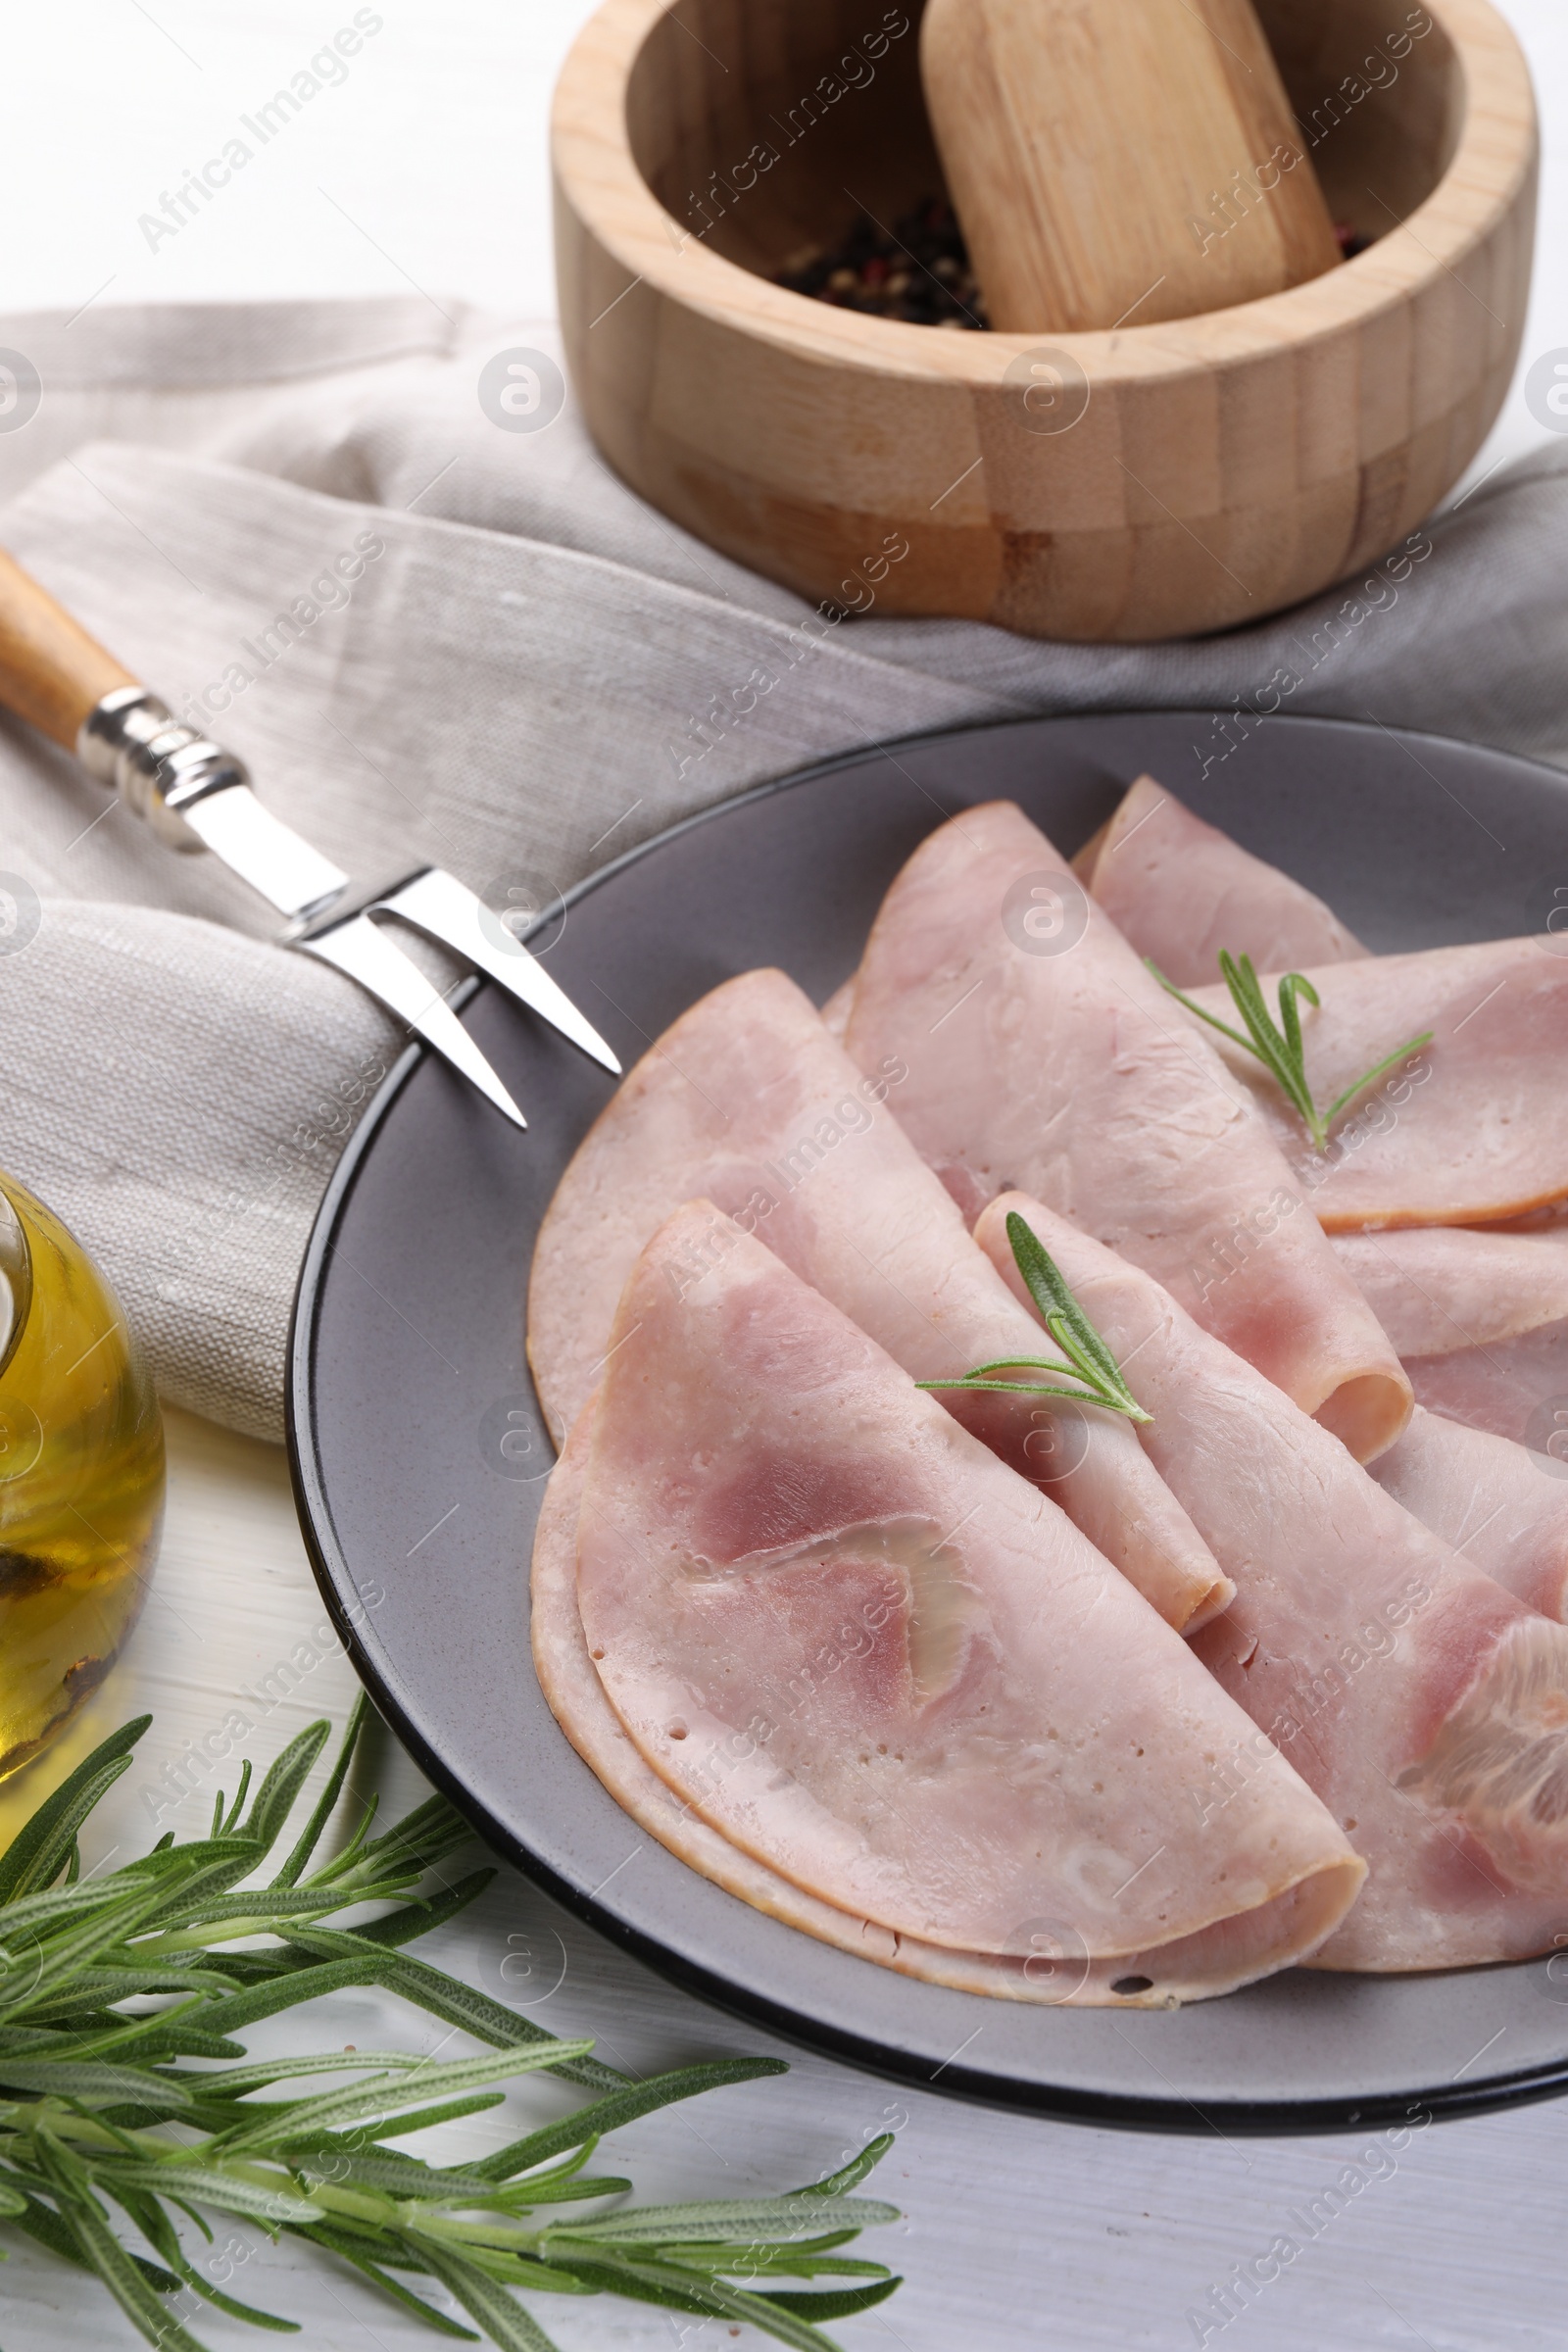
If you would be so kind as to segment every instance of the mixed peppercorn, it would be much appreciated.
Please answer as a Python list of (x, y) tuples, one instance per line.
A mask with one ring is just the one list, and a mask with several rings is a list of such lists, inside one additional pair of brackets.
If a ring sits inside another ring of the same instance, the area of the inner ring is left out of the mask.
[[(892, 229), (862, 211), (837, 246), (795, 254), (775, 281), (788, 289), (839, 307), (889, 319), (955, 330), (987, 330), (990, 323), (957, 218), (946, 198), (932, 196), (898, 218)], [(1344, 223), (1335, 230), (1347, 260), (1365, 250), (1371, 241)]]
[(959, 224), (951, 205), (943, 198), (929, 198), (898, 219), (891, 230), (862, 211), (846, 237), (835, 247), (795, 256), (776, 281), (792, 290), (839, 307), (906, 322), (962, 330), (986, 328), (989, 324)]

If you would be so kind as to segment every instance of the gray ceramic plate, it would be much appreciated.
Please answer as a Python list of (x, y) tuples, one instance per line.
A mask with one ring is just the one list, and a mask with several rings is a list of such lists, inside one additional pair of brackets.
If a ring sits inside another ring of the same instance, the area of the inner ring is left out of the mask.
[[(612, 1089), (606, 1076), (490, 989), (480, 989), (465, 1017), (531, 1119), (522, 1136), (421, 1052), (405, 1055), (366, 1116), (325, 1199), (303, 1275), (291, 1354), (290, 1436), (298, 1497), (319, 1579), (371, 1692), (417, 1758), (494, 1845), (603, 1931), (696, 1991), (838, 2056), (942, 2090), (1096, 2121), (1234, 2132), (1328, 2128), (1505, 2103), (1568, 2087), (1568, 1961), (1526, 1965), (1401, 1980), (1289, 1973), (1240, 1994), (1173, 2013), (1099, 2012), (1008, 2004), (920, 1984), (833, 1950), (761, 1915), (695, 1875), (630, 1823), (560, 1734), (535, 1683), (527, 1641), (527, 1562), (550, 1450), (524, 1366), (522, 1298), (535, 1230), (569, 1155)], [(692, 1001), (738, 970), (777, 962), (819, 1002), (852, 970), (882, 891), (920, 839), (948, 813), (986, 798), (1015, 798), (1068, 854), (1104, 818), (1127, 781), (1147, 767), (1203, 814), (1326, 897), (1356, 933), (1383, 951), (1540, 930), (1568, 893), (1568, 783), (1557, 772), (1457, 743), (1323, 720), (1272, 720), (1220, 760), (1227, 738), (1206, 713), (1165, 712), (1030, 721), (924, 738), (810, 770), (665, 834), (576, 891), (541, 936), (551, 968), (629, 1063)]]

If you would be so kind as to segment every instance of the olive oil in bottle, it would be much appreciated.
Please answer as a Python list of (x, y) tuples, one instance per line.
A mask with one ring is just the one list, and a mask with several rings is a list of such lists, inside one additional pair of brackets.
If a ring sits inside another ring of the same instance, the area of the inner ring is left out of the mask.
[(59, 1732), (107, 1672), (136, 1621), (157, 1552), (163, 1513), (165, 1467), (162, 1426), (153, 1388), (111, 1290), (68, 1229), (21, 1186), (0, 1176), (0, 1778), (15, 1771)]

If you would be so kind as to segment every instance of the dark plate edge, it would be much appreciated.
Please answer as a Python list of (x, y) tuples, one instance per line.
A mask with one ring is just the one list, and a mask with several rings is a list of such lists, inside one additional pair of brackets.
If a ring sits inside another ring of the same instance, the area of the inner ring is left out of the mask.
[[(285, 1439), (291, 1481), (303, 1540), (320, 1594), (356, 1671), (380, 1712), (428, 1779), (471, 1824), (484, 1842), (575, 1916), (667, 1980), (729, 2015), (761, 2025), (779, 2037), (898, 2083), (982, 2104), (1102, 2128), (1186, 2133), (1219, 2130), (1250, 2137), (1325, 2133), (1450, 2120), (1546, 2100), (1568, 2091), (1568, 2058), (1480, 2082), (1352, 2100), (1216, 2101), (1201, 2108), (1184, 2097), (1156, 2100), (1025, 2083), (950, 2065), (931, 2076), (896, 2048), (812, 2024), (671, 1952), (583, 1893), (514, 1838), (466, 1788), (419, 1733), (398, 1690), (362, 1642), (347, 1597), (357, 1590), (334, 1528), (315, 1445), (314, 1338), (322, 1278), (336, 1229), (380, 1125), (427, 1049), (415, 1042), (404, 1051), (379, 1086), (332, 1172), (313, 1225), (291, 1311), (285, 1365)], [(1154, 706), (1099, 711), (1041, 712), (922, 732), (858, 747), (730, 796), (664, 828), (575, 884), (560, 901), (565, 910), (659, 846), (732, 809), (862, 762), (877, 752), (1061, 718), (1217, 715), (1211, 708)], [(1490, 756), (1568, 784), (1568, 776), (1548, 763), (1478, 744)], [(1361, 721), (1305, 713), (1276, 714), (1365, 735), (1389, 732)], [(447, 1000), (460, 1011), (484, 983), (471, 977)], [(1458, 739), (1403, 726), (1397, 733), (1448, 746)], [(535, 929), (555, 919), (549, 908)]]

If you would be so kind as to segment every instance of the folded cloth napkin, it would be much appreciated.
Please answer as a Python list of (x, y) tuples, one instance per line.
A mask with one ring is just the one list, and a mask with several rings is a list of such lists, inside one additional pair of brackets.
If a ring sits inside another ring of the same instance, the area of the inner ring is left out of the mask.
[[(340, 863), (366, 879), (440, 862), (479, 890), (504, 882), (549, 897), (675, 819), (815, 759), (938, 727), (1030, 713), (1167, 706), (1366, 717), (1468, 737), (1568, 765), (1568, 449), (1557, 443), (1488, 481), (1388, 562), (1294, 612), (1217, 638), (1144, 648), (1037, 644), (981, 624), (825, 615), (673, 527), (610, 473), (568, 403), (545, 430), (514, 431), (481, 397), (480, 371), (503, 351), (555, 349), (552, 331), (410, 302), (165, 307), (0, 318), (0, 361), (25, 392), (0, 414), (0, 539), (138, 675), (250, 761), (266, 801)], [(392, 1023), (344, 978), (273, 944), (268, 911), (211, 858), (173, 858), (58, 752), (19, 723), (0, 718), (1, 1164), (64, 1214), (112, 1278), (167, 1398), (254, 1434), (280, 1434), (285, 1338), (295, 1275), (332, 1163), (400, 1041)], [(1195, 776), (1228, 739), (1199, 725)]]

